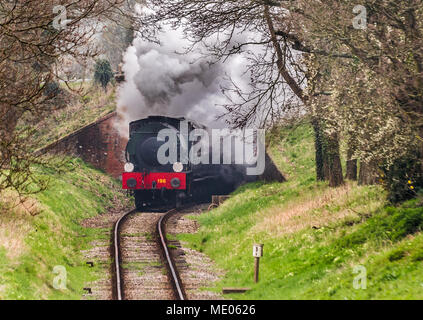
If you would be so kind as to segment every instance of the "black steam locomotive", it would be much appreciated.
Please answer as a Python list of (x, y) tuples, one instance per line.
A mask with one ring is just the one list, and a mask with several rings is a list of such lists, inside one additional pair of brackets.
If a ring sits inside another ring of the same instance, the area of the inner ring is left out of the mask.
[(223, 195), (231, 193), (241, 184), (246, 181), (245, 173), (241, 167), (233, 164), (228, 165), (195, 163), (191, 160), (192, 149), (196, 142), (189, 139), (192, 131), (198, 129), (207, 130), (207, 128), (195, 122), (181, 118), (175, 118), (160, 116), (153, 116), (130, 123), (130, 137), (126, 150), (127, 163), (122, 177), (123, 189), (130, 190), (134, 193), (136, 206), (138, 210), (148, 207), (162, 206), (166, 204), (173, 206), (178, 206), (187, 201), (204, 202), (209, 202), (212, 195)]

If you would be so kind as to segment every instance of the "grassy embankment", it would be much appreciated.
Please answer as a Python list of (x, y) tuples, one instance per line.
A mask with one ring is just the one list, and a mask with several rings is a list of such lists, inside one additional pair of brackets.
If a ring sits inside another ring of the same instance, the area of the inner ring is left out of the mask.
[[(236, 192), (233, 197), (217, 209), (198, 217), (201, 227), (197, 234), (179, 236), (190, 246), (210, 256), (220, 268), (226, 271), (226, 275), (213, 290), (219, 290), (223, 287), (252, 287), (248, 293), (228, 295), (235, 299), (423, 299), (423, 196), (396, 207), (388, 205), (385, 201), (386, 195), (380, 186), (360, 186), (350, 181), (343, 187), (331, 190), (326, 183), (317, 183), (315, 179), (312, 129), (308, 125), (302, 124), (298, 126), (285, 127), (272, 135), (270, 151), (275, 161), (287, 178), (289, 182), (268, 184), (256, 183), (245, 186)], [(257, 285), (253, 283), (253, 266), (252, 247), (254, 243), (264, 243), (264, 256), (261, 260), (260, 281)], [(366, 286), (366, 289), (355, 289), (356, 285)]]
[[(88, 267), (81, 251), (90, 248), (92, 240), (104, 239), (106, 230), (82, 228), (80, 224), (82, 220), (104, 213), (111, 207), (128, 205), (126, 197), (116, 191), (120, 189), (119, 185), (115, 180), (87, 165), (79, 159), (58, 159), (58, 161), (64, 160), (64, 167), (60, 170), (38, 169), (38, 174), (50, 180), (48, 189), (27, 199), (23, 204), (18, 202), (16, 194), (10, 191), (0, 194), (0, 299), (81, 299), (83, 292), (83, 287), (87, 282), (97, 279), (101, 271), (96, 262), (94, 268)], [(38, 124), (38, 136), (45, 145), (72, 132), (114, 110), (114, 89), (110, 89), (106, 95), (99, 89), (94, 88), (84, 97), (72, 98), (67, 106), (55, 111), (47, 118)], [(67, 290), (56, 290), (53, 285), (55, 277), (60, 275), (52, 272), (56, 266), (64, 266), (67, 272)], [(35, 217), (29, 213), (38, 213)]]
[[(81, 227), (80, 222), (84, 219), (92, 217), (105, 212), (111, 207), (119, 204), (123, 206), (127, 200), (122, 194), (115, 191), (120, 189), (118, 183), (111, 178), (85, 164), (80, 159), (66, 159), (65, 171), (41, 170), (37, 173), (51, 180), (49, 188), (27, 200), (23, 205), (15, 203), (17, 198), (13, 193), (9, 192), (2, 196), (0, 203), (0, 299), (81, 299), (83, 292), (83, 287), (87, 282), (95, 280), (98, 276), (98, 264), (93, 268), (88, 267), (81, 251), (89, 248), (92, 241), (104, 238), (106, 230), (85, 228)], [(56, 266), (62, 266), (66, 268), (67, 274), (67, 288), (63, 290), (58, 290), (53, 287), (54, 279), (59, 275), (52, 272)], [(31, 216), (25, 208), (29, 208), (30, 212), (37, 212), (37, 216)]]
[(73, 92), (63, 85), (62, 88), (66, 93), (67, 100), (66, 107), (55, 110), (47, 117), (36, 123), (36, 133), (33, 137), (40, 140), (40, 145), (44, 146), (61, 138), (83, 127), (112, 112), (116, 109), (115, 101), (116, 97), (116, 87), (109, 86), (106, 94), (101, 87), (88, 82), (69, 85)]

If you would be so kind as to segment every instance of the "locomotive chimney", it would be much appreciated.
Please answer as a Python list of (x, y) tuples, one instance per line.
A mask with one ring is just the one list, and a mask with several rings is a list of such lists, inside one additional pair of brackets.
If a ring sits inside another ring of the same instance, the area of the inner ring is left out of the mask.
[(121, 83), (125, 81), (125, 75), (122, 69), (123, 65), (121, 62), (118, 67), (118, 71), (115, 76), (115, 79), (117, 83)]

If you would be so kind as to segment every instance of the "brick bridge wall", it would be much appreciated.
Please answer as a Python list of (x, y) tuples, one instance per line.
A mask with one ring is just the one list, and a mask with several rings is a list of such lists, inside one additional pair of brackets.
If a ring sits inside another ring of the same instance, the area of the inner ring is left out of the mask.
[(121, 137), (114, 126), (114, 122), (117, 115), (115, 111), (91, 124), (61, 139), (38, 151), (39, 154), (48, 153), (59, 153), (77, 156), (84, 160), (84, 161), (105, 172), (117, 179), (121, 177), (125, 160), (125, 151), (127, 139)]

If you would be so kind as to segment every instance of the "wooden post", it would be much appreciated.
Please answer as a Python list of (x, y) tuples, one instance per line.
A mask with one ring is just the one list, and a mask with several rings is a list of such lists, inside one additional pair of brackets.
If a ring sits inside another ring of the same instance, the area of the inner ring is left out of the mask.
[(255, 283), (258, 283), (259, 279), (259, 264), (260, 258), (256, 257), (255, 258), (255, 266), (254, 279)]
[(254, 244), (253, 247), (253, 257), (255, 258), (255, 262), (254, 279), (255, 283), (258, 283), (259, 279), (259, 265), (260, 257), (264, 256), (263, 255), (263, 244)]

